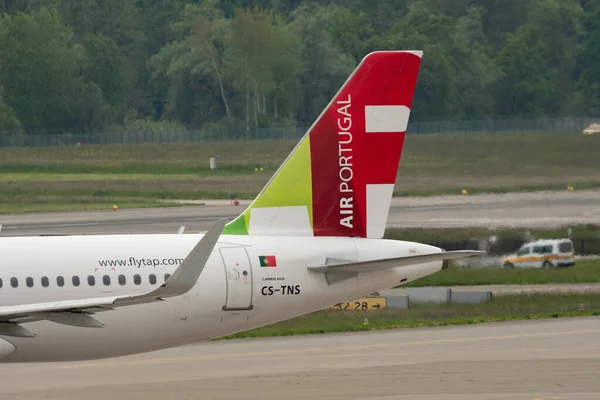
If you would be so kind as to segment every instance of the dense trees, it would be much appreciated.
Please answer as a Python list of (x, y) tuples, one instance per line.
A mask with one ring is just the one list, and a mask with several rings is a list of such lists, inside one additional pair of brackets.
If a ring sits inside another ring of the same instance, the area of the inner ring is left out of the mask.
[(256, 128), (305, 126), (315, 118), (361, 58), (374, 49), (422, 48), (425, 52), (412, 119), (423, 121), (583, 115), (600, 113), (600, 0), (227, 0), (0, 0), (0, 135), (140, 129), (153, 124), (181, 129), (222, 130), (251, 137)]

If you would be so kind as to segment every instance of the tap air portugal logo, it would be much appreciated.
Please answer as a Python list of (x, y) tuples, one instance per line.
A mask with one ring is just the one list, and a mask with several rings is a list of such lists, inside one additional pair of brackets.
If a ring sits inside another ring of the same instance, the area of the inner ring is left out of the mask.
[(226, 227), (225, 233), (234, 234), (267, 235), (339, 236), (382, 238), (384, 232), (408, 122), (422, 54), (416, 51), (381, 51), (366, 56), (264, 189), (245, 212)]

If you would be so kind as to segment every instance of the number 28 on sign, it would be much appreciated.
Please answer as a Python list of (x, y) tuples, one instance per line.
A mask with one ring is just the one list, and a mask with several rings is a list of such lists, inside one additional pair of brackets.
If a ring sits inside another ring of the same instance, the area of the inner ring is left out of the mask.
[(330, 310), (347, 311), (372, 311), (379, 310), (386, 307), (387, 303), (386, 298), (364, 298), (358, 299), (354, 301), (343, 303), (339, 303), (329, 308)]

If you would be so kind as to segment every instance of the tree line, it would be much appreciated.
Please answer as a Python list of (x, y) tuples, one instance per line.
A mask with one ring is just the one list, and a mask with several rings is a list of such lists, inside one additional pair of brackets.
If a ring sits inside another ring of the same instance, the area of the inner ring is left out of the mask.
[(166, 129), (225, 130), (248, 136), (260, 128), (306, 126), (317, 116), (360, 60), (369, 52), (378, 49), (423, 49), (424, 55), (411, 117), (412, 121), (498, 119), (596, 115), (600, 108), (600, 0), (134, 0), (0, 0), (0, 134), (40, 134), (50, 132), (88, 132), (138, 130), (159, 127)]

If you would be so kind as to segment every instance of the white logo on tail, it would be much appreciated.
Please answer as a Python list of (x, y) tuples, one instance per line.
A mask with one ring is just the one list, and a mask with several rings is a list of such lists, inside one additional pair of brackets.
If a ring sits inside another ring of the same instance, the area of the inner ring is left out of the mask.
[(389, 132), (392, 133), (406, 132), (410, 114), (410, 109), (405, 106), (390, 105), (384, 106), (365, 106), (365, 118), (366, 126), (365, 133)]
[(339, 188), (344, 197), (340, 197), (339, 213), (340, 211), (340, 225), (350, 228), (353, 228), (353, 212), (354, 206), (353, 201), (354, 199), (353, 190), (349, 183), (353, 180), (352, 157), (352, 135), (351, 131), (352, 125), (352, 116), (350, 112), (351, 102), (351, 97), (349, 93), (347, 100), (339, 100), (335, 103), (341, 106), (337, 109), (338, 115), (337, 123), (338, 127), (339, 166), (340, 168), (339, 172), (340, 182)]

